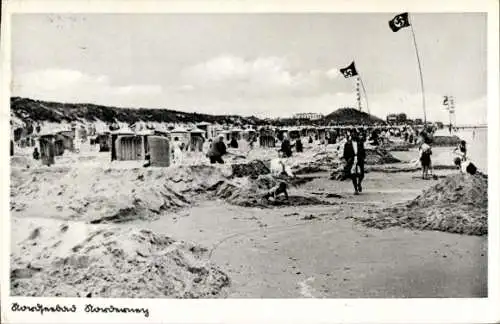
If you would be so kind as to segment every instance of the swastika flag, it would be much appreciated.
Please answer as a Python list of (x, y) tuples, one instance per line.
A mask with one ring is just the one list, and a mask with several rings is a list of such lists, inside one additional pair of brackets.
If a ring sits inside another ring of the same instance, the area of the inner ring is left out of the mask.
[(340, 69), (340, 71), (343, 75), (345, 78), (349, 78), (358, 75), (357, 70), (356, 71), (354, 60), (349, 66), (344, 68)]
[(409, 20), (408, 13), (401, 13), (393, 18), (393, 19), (389, 21), (389, 26), (393, 32), (396, 32), (403, 28), (411, 26), (410, 25)]

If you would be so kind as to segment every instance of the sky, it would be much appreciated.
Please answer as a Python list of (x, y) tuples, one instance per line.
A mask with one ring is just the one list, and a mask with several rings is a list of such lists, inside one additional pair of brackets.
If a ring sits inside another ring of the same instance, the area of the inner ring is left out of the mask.
[[(267, 117), (287, 117), (300, 112), (329, 113), (341, 107), (356, 107), (355, 78), (345, 79), (338, 70), (347, 66), (354, 60), (366, 89), (362, 107), (383, 119), (387, 114), (405, 112), (410, 118), (423, 118), (422, 97), (416, 56), (410, 27), (393, 33), (387, 23), (398, 13), (314, 13), (258, 14), (17, 14), (12, 17), (12, 95), (44, 100), (79, 103), (91, 103), (124, 107), (167, 108), (190, 112)], [(410, 14), (422, 65), (428, 120), (449, 121), (442, 104), (444, 95), (455, 96), (456, 123), (487, 123), (487, 80), (486, 15), (479, 13), (448, 13)]]

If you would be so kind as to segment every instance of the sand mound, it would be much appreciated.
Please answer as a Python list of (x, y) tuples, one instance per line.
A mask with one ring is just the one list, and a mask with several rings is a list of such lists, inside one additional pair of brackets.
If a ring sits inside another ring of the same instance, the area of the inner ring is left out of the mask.
[(229, 277), (207, 260), (207, 249), (189, 242), (177, 241), (164, 235), (159, 235), (147, 230), (89, 225), (82, 223), (71, 223), (48, 220), (34, 221), (23, 219), (16, 219), (13, 224), (11, 263), (11, 293), (15, 296), (132, 298), (144, 297), (151, 298), (201, 298), (221, 296), (223, 288), (229, 285)]
[(373, 165), (386, 164), (402, 162), (396, 158), (387, 151), (388, 150), (378, 148), (376, 149), (366, 149), (366, 157), (365, 164), (368, 165)]
[(312, 165), (308, 165), (300, 167), (296, 167), (294, 173), (298, 175), (314, 173), (325, 172), (328, 170), (324, 167), (321, 167), (317, 165), (311, 164)]
[(393, 226), (399, 226), (418, 229), (437, 230), (455, 233), (474, 235), (483, 235), (487, 234), (488, 181), (487, 176), (480, 174), (473, 176), (466, 174), (457, 174), (446, 177), (414, 199), (404, 204), (399, 204), (376, 213), (364, 219), (358, 219), (365, 225), (378, 228), (385, 228)]
[(221, 182), (215, 189), (214, 196), (223, 199), (232, 204), (244, 207), (257, 207), (266, 208), (276, 206), (294, 206), (313, 205), (330, 204), (314, 197), (292, 196), (289, 190), (289, 199), (287, 202), (282, 196), (275, 200), (269, 200), (263, 199), (263, 195), (280, 181), (284, 181), (288, 183), (289, 187), (296, 186), (312, 180), (314, 178), (304, 178), (302, 181), (298, 178), (276, 177), (269, 175), (264, 175), (254, 179), (244, 178)]
[(231, 165), (232, 169), (232, 175), (235, 177), (245, 177), (250, 176), (248, 177), (256, 178), (261, 175), (269, 174), (270, 170), (265, 163), (260, 160), (255, 160), (245, 163), (236, 163)]
[[(378, 148), (376, 149), (366, 149), (365, 173), (371, 172), (373, 168), (383, 169), (391, 167), (384, 164), (392, 164), (401, 162), (387, 151), (383, 149)], [(344, 176), (345, 161), (332, 164), (333, 169), (331, 170), (329, 179), (333, 180), (343, 180)]]
[(186, 207), (191, 204), (193, 195), (206, 192), (210, 188), (226, 177), (221, 169), (211, 166), (202, 165), (198, 166), (178, 166), (167, 168), (104, 169), (94, 168), (77, 168), (69, 170), (63, 170), (58, 173), (53, 169), (45, 170), (40, 169), (30, 173), (12, 172), (13, 181), (16, 185), (11, 188), (11, 210), (23, 216), (28, 216), (84, 220), (92, 223), (111, 222), (122, 222), (134, 219), (149, 219), (157, 217), (162, 211), (171, 210)]
[(293, 172), (298, 175), (303, 174), (315, 173), (320, 172), (326, 172), (332, 168), (336, 168), (341, 163), (337, 153), (335, 152), (319, 152), (313, 156), (311, 161), (301, 161), (293, 165), (292, 168)]

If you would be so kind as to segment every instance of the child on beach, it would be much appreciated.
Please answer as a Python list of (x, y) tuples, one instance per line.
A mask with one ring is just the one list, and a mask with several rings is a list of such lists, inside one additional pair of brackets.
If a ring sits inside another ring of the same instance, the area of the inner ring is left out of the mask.
[(283, 176), (294, 177), (294, 175), (290, 167), (285, 165), (284, 161), (279, 158), (277, 158), (271, 160), (270, 165), (271, 174), (274, 176)]
[(284, 182), (280, 182), (280, 183), (272, 188), (265, 194), (263, 198), (267, 200), (268, 200), (273, 197), (274, 201), (278, 196), (282, 194), (285, 196), (286, 200), (289, 198), (287, 190), (287, 184)]
[(463, 162), (464, 161), (467, 159), (467, 154), (466, 141), (462, 140), (461, 141), (458, 146), (454, 149), (453, 153), (457, 153), (455, 152), (459, 151), (459, 154)]
[(425, 140), (420, 147), (420, 160), (422, 167), (422, 179), (427, 179), (427, 178), (429, 174), (429, 170), (431, 166), (431, 160), (432, 150), (429, 144), (427, 144)]

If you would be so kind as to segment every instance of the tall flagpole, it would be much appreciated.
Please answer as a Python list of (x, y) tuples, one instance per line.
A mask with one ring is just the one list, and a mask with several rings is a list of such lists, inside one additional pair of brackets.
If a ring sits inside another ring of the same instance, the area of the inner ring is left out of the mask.
[(410, 22), (410, 26), (413, 38), (414, 46), (415, 48), (418, 65), (420, 75), (420, 79), (422, 94), (422, 100), (424, 116), (424, 125), (426, 125), (426, 113), (425, 96), (424, 85), (422, 72), (420, 59), (418, 50), (415, 36), (413, 28), (413, 23)]
[(361, 103), (360, 86), (360, 78), (359, 73), (356, 79), (356, 96), (358, 108), (359, 112), (360, 111), (362, 110)]
[(358, 74), (363, 92), (365, 96), (366, 105), (368, 114), (370, 114), (369, 106), (368, 101), (368, 100), (364, 84), (361, 77), (358, 71)]

